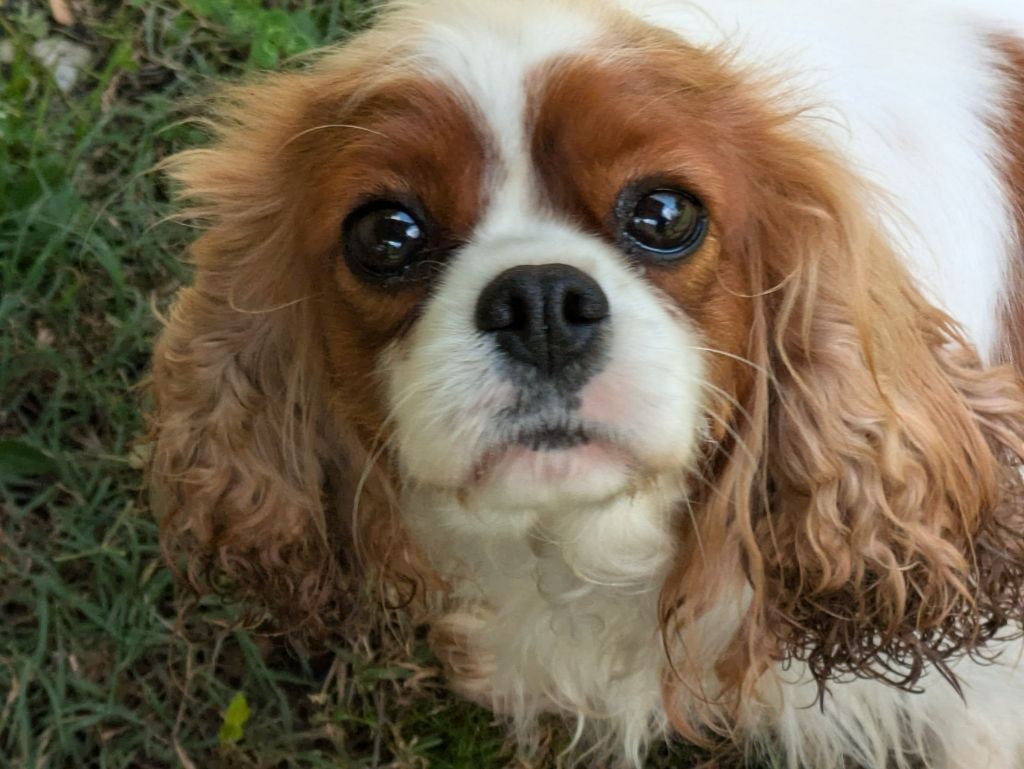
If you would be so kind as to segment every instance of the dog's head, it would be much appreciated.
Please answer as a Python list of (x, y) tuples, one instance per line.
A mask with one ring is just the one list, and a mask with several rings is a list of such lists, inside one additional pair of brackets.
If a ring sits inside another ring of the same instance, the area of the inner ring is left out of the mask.
[(483, 537), (521, 534), (570, 511), (578, 521), (621, 500), (642, 498), (602, 532), (610, 549), (641, 528), (662, 537), (669, 561), (662, 585), (663, 625), (672, 635), (739, 580), (753, 588), (747, 618), (728, 655), (745, 671), (785, 653), (807, 657), (823, 679), (837, 669), (917, 678), (920, 661), (977, 644), (1020, 608), (1019, 545), (1000, 534), (1020, 496), (1019, 458), (1024, 427), (1021, 392), (1010, 371), (983, 368), (946, 317), (922, 299), (879, 227), (877, 197), (825, 147), (808, 139), (794, 98), (766, 79), (734, 66), (726, 50), (696, 48), (603, 5), (450, 2), (401, 5), (370, 31), (309, 69), (228, 91), (218, 113), (215, 145), (178, 156), (171, 167), (207, 228), (193, 247), (196, 281), (180, 295), (154, 357), (156, 409), (153, 470), (167, 543), (199, 586), (210, 585), (210, 568), (229, 576), (234, 589), (295, 619), (323, 622), (361, 563), (396, 584), (435, 584), (398, 510), (411, 497), (441, 499)]

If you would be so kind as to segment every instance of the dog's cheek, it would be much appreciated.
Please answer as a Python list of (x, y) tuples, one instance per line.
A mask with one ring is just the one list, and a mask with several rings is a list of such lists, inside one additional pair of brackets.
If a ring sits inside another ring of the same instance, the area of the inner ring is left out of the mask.
[(423, 313), (406, 336), (388, 346), (380, 358), (380, 371), (388, 393), (389, 421), (404, 474), (410, 479), (440, 486), (457, 487), (466, 481), (478, 449), (493, 424), (495, 414), (514, 400), (514, 388), (494, 371), (494, 353), (487, 341), (474, 332), (465, 315), (454, 309), (465, 304), (443, 290), (425, 305)]
[(419, 297), (411, 292), (394, 295), (377, 295), (368, 290), (354, 291), (339, 290), (333, 283), (335, 290), (323, 292), (316, 296), (321, 329), (312, 333), (322, 333), (323, 346), (327, 367), (332, 409), (343, 422), (353, 427), (359, 437), (367, 446), (379, 440), (388, 418), (389, 408), (386, 382), (381, 376), (379, 361), (388, 348), (408, 333), (417, 312)]
[(687, 466), (693, 454), (693, 448), (704, 428), (706, 367), (700, 330), (671, 299), (635, 272), (610, 268), (604, 277), (613, 305), (613, 324), (606, 367), (582, 390), (581, 414), (586, 419), (607, 424), (627, 435), (651, 470)]

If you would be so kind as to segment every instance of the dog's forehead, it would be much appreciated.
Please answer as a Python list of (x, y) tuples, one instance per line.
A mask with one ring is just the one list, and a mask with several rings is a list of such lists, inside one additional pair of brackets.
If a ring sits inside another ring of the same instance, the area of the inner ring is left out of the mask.
[(531, 13), (529, 6), (538, 4), (529, 2), (500, 5), (445, 2), (440, 5), (447, 11), (425, 21), (413, 55), (433, 74), (448, 80), (470, 99), (474, 108), (491, 123), (491, 127), (499, 138), (513, 140), (510, 129), (518, 128), (526, 102), (526, 91), (530, 77), (543, 63), (556, 57), (586, 51), (593, 46), (603, 30), (600, 18), (594, 13), (562, 6), (537, 8)]
[(501, 5), (460, 2), (441, 2), (434, 15), (423, 20), (414, 55), (426, 73), (447, 83), (462, 97), (490, 140), (492, 174), (491, 210), (495, 217), (514, 210), (521, 215), (529, 197), (530, 179), (528, 116), (530, 91), (547, 61), (590, 51), (606, 29), (594, 6), (551, 6), (529, 1)]

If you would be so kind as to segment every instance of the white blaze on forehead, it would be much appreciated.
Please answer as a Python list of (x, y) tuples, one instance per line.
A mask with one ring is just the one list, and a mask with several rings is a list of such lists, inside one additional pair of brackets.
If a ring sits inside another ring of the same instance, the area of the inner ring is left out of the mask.
[(424, 32), (417, 49), (424, 63), (468, 98), (471, 107), (481, 120), (495, 151), (489, 195), (490, 202), (483, 227), (492, 228), (512, 216), (517, 218), (531, 208), (533, 186), (526, 110), (530, 75), (552, 58), (587, 50), (605, 29), (596, 5), (558, 5), (530, 0), (502, 3), (480, 3), (473, 0), (443, 0), (432, 5), (434, 12), (424, 19)]

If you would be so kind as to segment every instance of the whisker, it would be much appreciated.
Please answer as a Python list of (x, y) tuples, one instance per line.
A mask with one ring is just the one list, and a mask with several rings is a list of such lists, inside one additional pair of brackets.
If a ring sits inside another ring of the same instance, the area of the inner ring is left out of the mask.
[(239, 314), (248, 315), (260, 315), (273, 313), (302, 303), (310, 299), (314, 295), (308, 295), (296, 298), (271, 307), (256, 309), (249, 309), (238, 306), (236, 302), (232, 291), (228, 298), (228, 304), (231, 309)]
[(759, 372), (771, 377), (773, 375), (767, 369), (753, 361), (745, 357), (714, 348), (698, 346), (690, 346), (690, 349), (719, 355), (744, 364), (749, 366)]
[(753, 419), (748, 410), (729, 392), (709, 381), (704, 380), (699, 383), (701, 387), (707, 388), (724, 399), (732, 406), (736, 408), (748, 421), (752, 423)]
[[(695, 537), (697, 542), (698, 550), (702, 559), (706, 562), (707, 558), (695, 512), (693, 506), (693, 501), (688, 493), (684, 499)], [(700, 480), (704, 481), (711, 489), (713, 487), (708, 480), (704, 478), (702, 473), (699, 473)]]
[(744, 453), (754, 466), (758, 465), (758, 461), (755, 455), (744, 439), (728, 422), (718, 415), (710, 411), (704, 413), (723, 427), (730, 436), (735, 440), (737, 445)]
[(385, 437), (385, 433), (396, 417), (397, 409), (413, 396), (420, 394), (422, 387), (410, 386), (406, 392), (392, 405), (374, 436), (362, 471), (353, 494), (353, 513), (351, 523), (353, 547), (357, 553), (359, 549), (359, 528), (361, 499), (370, 475), (381, 457), (390, 446), (391, 440)]
[(318, 131), (330, 129), (348, 129), (373, 134), (381, 137), (387, 139), (386, 135), (376, 130), (360, 126), (349, 124), (322, 124), (301, 131), (293, 135), (280, 146), (278, 152), (303, 136)]

